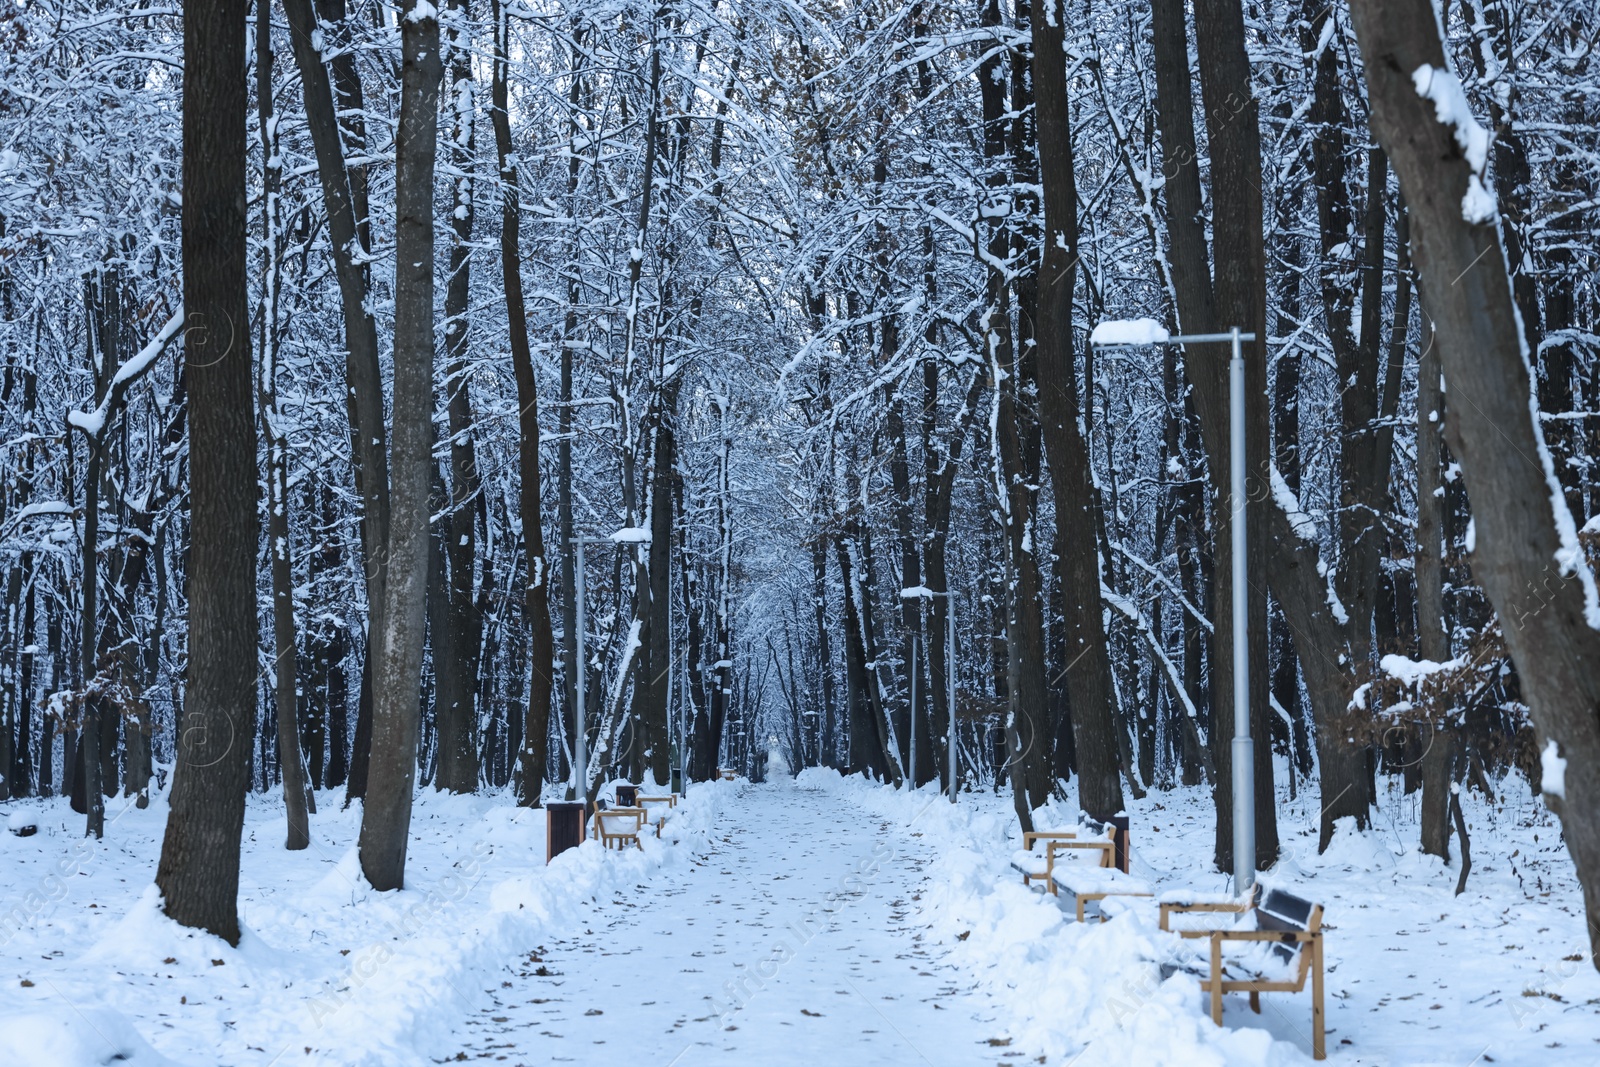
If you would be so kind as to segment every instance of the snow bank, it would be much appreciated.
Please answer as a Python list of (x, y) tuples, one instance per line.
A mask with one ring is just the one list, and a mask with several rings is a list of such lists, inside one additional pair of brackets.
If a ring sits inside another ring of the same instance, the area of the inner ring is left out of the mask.
[(167, 1067), (173, 1062), (156, 1054), (134, 1029), (127, 1019), (117, 1012), (93, 1008), (82, 1010), (65, 1005), (33, 1012), (0, 1013), (0, 1061), (11, 1067), (97, 1067), (118, 1063), (124, 1067)]
[[(1196, 978), (1183, 972), (1163, 981), (1160, 964), (1193, 957), (1194, 947), (1161, 930), (1151, 916), (1133, 908), (1105, 923), (1076, 923), (1049, 897), (1024, 887), (1009, 867), (1009, 854), (1018, 840), (1014, 820), (1003, 810), (975, 809), (967, 797), (954, 806), (930, 789), (901, 793), (825, 770), (808, 769), (796, 778), (799, 787), (825, 790), (933, 843), (939, 857), (928, 867), (926, 888), (918, 904), (930, 938), (946, 945), (954, 961), (1002, 1005), (1002, 1021), (1016, 1047), (1047, 1062), (1069, 1062), (1078, 1067), (1105, 1065), (1197, 1067), (1272, 1067), (1309, 1062), (1308, 1054), (1235, 1016), (1227, 1027), (1216, 1028), (1202, 1011)], [(1042, 818), (1049, 826), (1075, 823), (1075, 813), (1053, 806)]]
[(516, 805), (510, 796), (449, 796), (424, 790), (416, 796), (405, 890), (378, 894), (361, 878), (355, 848), (360, 806), (342, 811), (336, 792), (321, 798), (310, 850), (286, 853), (281, 801), (251, 797), (239, 891), (243, 935), (238, 948), (167, 919), (152, 881), (166, 812), (164, 805), (109, 812), (104, 842), (76, 838), (81, 821), (59, 800), (17, 802), (40, 819), (41, 833), (31, 838), (0, 837), (0, 898), (18, 906), (0, 916), (0, 966), (11, 978), (0, 986), (0, 1065), (67, 1067), (114, 1062), (150, 1067), (174, 1064), (255, 1067), (292, 1062), (307, 1067), (423, 1067), (457, 1051), (450, 1043), (463, 1015), (476, 1010), (541, 940), (583, 927), (618, 894), (632, 893), (656, 871), (707, 850), (720, 802), (732, 783), (693, 786), (659, 839), (646, 835), (639, 850), (605, 851), (590, 841), (545, 865), (545, 815)]

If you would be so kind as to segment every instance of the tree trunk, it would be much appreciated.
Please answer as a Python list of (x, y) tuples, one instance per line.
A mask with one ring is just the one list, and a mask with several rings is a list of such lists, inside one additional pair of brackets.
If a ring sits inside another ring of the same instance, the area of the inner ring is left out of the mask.
[[(1005, 588), (1008, 695), (1007, 762), (1018, 790), (1017, 808), (1026, 829), (1027, 813), (1047, 801), (1051, 785), (1048, 689), (1044, 676), (1043, 591), (1037, 552), (1033, 491), (1025, 473), (1025, 421), (1032, 417), (1019, 409), (1019, 376), (1012, 323), (1012, 281), (997, 265), (1011, 256), (1011, 238), (1005, 224), (1012, 181), (1007, 171), (1012, 113), (1008, 105), (1001, 53), (992, 53), (980, 67), (987, 193), (982, 194), (980, 217), (986, 220), (987, 261), (985, 303), (980, 323), (993, 396), (993, 472), (1009, 572)], [(1001, 25), (999, 0), (989, 0), (981, 10), (981, 26)]]
[(246, 3), (242, 0), (216, 0), (184, 11), (182, 261), (189, 396), (190, 471), (189, 646), (187, 699), (157, 880), (166, 915), (183, 925), (202, 928), (236, 946), (240, 937), (237, 907), (240, 849), (255, 711), (258, 637), (255, 572), (260, 523), (256, 503), (256, 438), (247, 324), (246, 129)]
[(265, 258), (261, 304), (260, 416), (266, 442), (267, 526), (273, 616), (273, 689), (287, 827), (286, 850), (300, 850), (309, 846), (308, 797), (297, 727), (297, 692), (296, 633), (289, 520), (287, 443), (276, 391), (280, 322), (282, 223), (281, 190), (282, 165), (273, 105), (273, 56), (269, 3), (258, 0), (256, 30), (256, 70), (260, 136), (263, 153), (263, 245)]
[[(366, 795), (371, 734), (372, 662), (379, 649), (390, 536), (389, 470), (383, 387), (375, 322), (370, 309), (368, 274), (364, 259), (372, 252), (367, 231), (364, 169), (348, 167), (340, 133), (360, 133), (360, 87), (348, 49), (335, 64), (343, 112), (335, 106), (334, 87), (313, 38), (320, 32), (311, 0), (283, 0), (291, 41), (301, 79), (306, 121), (315, 152), (344, 322), (346, 403), (357, 492), (362, 502), (362, 541), (368, 620), (363, 659), (363, 677), (347, 792), (352, 799)], [(343, 17), (343, 3), (335, 0), (324, 13), (329, 19)]]
[(730, 466), (731, 440), (728, 436), (724, 413), (721, 429), (722, 439), (718, 460), (717, 511), (717, 569), (713, 625), (713, 647), (716, 657), (712, 670), (712, 687), (708, 729), (705, 740), (707, 757), (704, 766), (714, 774), (731, 691), (733, 656), (731, 627), (732, 537)]
[(1500, 618), (1546, 761), (1565, 760), (1562, 784), (1545, 781), (1547, 803), (1561, 816), (1565, 841), (1584, 889), (1592, 948), (1600, 951), (1600, 718), (1600, 636), (1590, 618), (1597, 614), (1594, 579), (1578, 545), (1571, 513), (1543, 443), (1528, 361), (1493, 209), (1483, 185), (1483, 131), (1470, 119), (1460, 87), (1445, 58), (1434, 8), (1424, 0), (1352, 0), (1352, 16), (1362, 52), (1376, 136), (1394, 164), (1407, 202), (1422, 292), (1434, 324), (1452, 401), (1446, 412), (1446, 433), (1473, 499), (1479, 502), (1473, 569)]
[[(575, 744), (577, 671), (587, 669), (576, 660), (576, 589), (573, 547), (575, 532), (573, 505), (573, 373), (574, 347), (580, 343), (578, 308), (581, 293), (578, 245), (575, 235), (569, 239), (565, 269), (567, 306), (561, 334), (558, 422), (557, 523), (558, 549), (562, 562), (560, 596), (560, 613), (563, 637), (563, 697), (565, 740), (569, 748)], [(569, 94), (568, 158), (566, 192), (569, 214), (576, 215), (576, 200), (582, 155), (579, 141), (586, 136), (578, 118), (584, 93), (585, 53), (582, 20), (575, 16), (570, 31), (573, 40)], [(558, 766), (558, 777), (564, 779), (571, 776)], [(507, 21), (502, 40), (510, 34)], [(501, 135), (497, 124), (497, 146)], [(506, 110), (497, 106), (497, 115)]]
[(825, 767), (837, 767), (837, 757), (835, 691), (829, 628), (827, 622), (827, 580), (826, 573), (829, 536), (826, 531), (818, 529), (814, 534), (811, 547), (812, 565), (812, 602), (816, 639), (817, 672), (822, 705), (821, 709), (822, 721), (820, 733), (818, 763)]
[[(651, 471), (650, 529), (651, 541), (648, 552), (649, 616), (648, 634), (650, 671), (645, 685), (647, 697), (639, 723), (642, 733), (639, 755), (658, 784), (668, 782), (670, 743), (668, 728), (671, 675), (671, 583), (674, 486), (678, 463), (675, 428), (679, 390), (683, 380), (681, 374), (662, 385), (656, 420)], [(724, 432), (726, 428), (725, 397), (713, 400), (720, 410)], [(718, 469), (726, 470), (726, 449)]]
[(457, 793), (474, 792), (478, 786), (477, 703), (483, 619), (475, 572), (477, 564), (477, 519), (482, 488), (475, 453), (475, 422), (470, 391), (469, 330), (471, 244), (474, 219), (475, 112), (470, 46), (464, 32), (469, 13), (465, 0), (453, 0), (447, 7), (449, 66), (449, 165), (452, 192), (450, 268), (445, 297), (446, 402), (449, 431), (449, 491), (447, 515), (441, 519), (446, 580), (437, 592), (445, 600), (446, 633), (435, 632), (434, 639), (447, 653), (433, 658), (439, 760), (435, 781), (437, 788)]
[(1041, 386), (1039, 404), (1053, 485), (1063, 588), (1066, 677), (1077, 766), (1080, 810), (1102, 822), (1122, 811), (1123, 803), (1117, 747), (1116, 705), (1101, 608), (1101, 570), (1095, 524), (1098, 501), (1085, 443), (1079, 429), (1072, 319), (1079, 237), (1073, 151), (1062, 39), (1066, 13), (1055, 0), (1038, 0), (1033, 9), (1033, 59), (1040, 168), (1044, 194), (1045, 230), (1036, 339)]
[(436, 117), (441, 74), (439, 23), (435, 9), (421, 0), (410, 0), (402, 16), (402, 94), (396, 146), (396, 199), (393, 492), (385, 597), (373, 671), (373, 732), (369, 787), (363, 812), (359, 851), (363, 874), (377, 891), (403, 887), (418, 737), (420, 674), (423, 650), (429, 517), (434, 307), (433, 180), (437, 141)]
[(858, 574), (851, 541), (857, 534), (854, 523), (849, 523), (844, 534), (833, 539), (843, 589), (847, 699), (845, 708), (849, 751), (845, 770), (847, 774), (865, 773), (882, 782), (890, 779), (890, 765), (884, 745), (880, 702), (877, 698), (874, 673), (869, 645), (870, 637), (861, 609), (862, 576)]
[[(529, 627), (532, 675), (519, 758), (517, 799), (525, 806), (539, 806), (548, 760), (548, 740), (554, 681), (554, 647), (549, 605), (548, 563), (540, 511), (541, 491), (538, 390), (532, 364), (521, 272), (519, 176), (513, 154), (508, 106), (510, 16), (502, 0), (491, 0), (495, 30), (492, 111), (502, 202), (501, 263), (519, 408), (518, 452), (520, 483), (519, 498), (528, 576), (523, 609)], [(571, 487), (570, 404), (562, 406), (561, 472), (563, 536), (571, 537)], [(565, 346), (562, 351), (564, 398), (570, 402), (571, 353)], [(571, 584), (570, 566), (563, 580)]]
[[(1416, 546), (1413, 565), (1416, 595), (1419, 658), (1443, 663), (1451, 658), (1451, 638), (1445, 613), (1443, 556), (1444, 504), (1442, 449), (1445, 418), (1441, 360), (1435, 338), (1430, 331), (1418, 361), (1416, 465)], [(1418, 724), (1422, 750), (1421, 851), (1449, 861), (1450, 795), (1457, 744), (1452, 709), (1435, 709), (1435, 721)]]

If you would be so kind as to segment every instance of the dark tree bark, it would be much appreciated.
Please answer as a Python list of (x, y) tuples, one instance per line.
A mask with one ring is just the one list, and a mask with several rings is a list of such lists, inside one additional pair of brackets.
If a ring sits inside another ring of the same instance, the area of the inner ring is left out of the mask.
[[(1235, 0), (1202, 0), (1196, 7), (1199, 70), (1210, 141), (1217, 275), (1213, 289), (1205, 241), (1183, 5), (1172, 0), (1155, 0), (1152, 7), (1156, 61), (1158, 118), (1162, 133), (1169, 236), (1179, 323), (1185, 332), (1208, 332), (1234, 324), (1265, 338), (1260, 136), (1257, 104), (1252, 94), (1242, 14)], [(1247, 521), (1249, 528), (1251, 591), (1248, 613), (1251, 638), (1250, 719), (1255, 744), (1257, 867), (1266, 867), (1277, 858), (1277, 837), (1269, 736), (1265, 568), (1261, 564), (1268, 546), (1265, 478), (1268, 468), (1270, 425), (1264, 404), (1247, 404)], [(1222, 870), (1232, 867), (1231, 775), (1232, 699), (1231, 568), (1226, 552), (1211, 553), (1212, 660), (1210, 665), (1212, 721), (1209, 740), (1217, 772), (1214, 788), (1218, 814), (1215, 860)], [(1228, 380), (1226, 352), (1187, 352), (1185, 363), (1207, 456), (1213, 502), (1213, 545), (1226, 545), (1231, 537), (1228, 498)], [(1266, 396), (1265, 346), (1261, 340), (1245, 346), (1246, 396)]]
[[(574, 347), (580, 343), (578, 306), (581, 296), (577, 240), (570, 241), (565, 269), (567, 306), (561, 334), (557, 493), (559, 553), (562, 559), (560, 601), (563, 649), (565, 737), (568, 747), (576, 744), (576, 683), (579, 671), (588, 669), (576, 660), (576, 587), (573, 548), (575, 533), (573, 506), (573, 451)], [(570, 211), (574, 211), (582, 158), (578, 141), (584, 134), (578, 117), (585, 92), (585, 58), (582, 21), (575, 18), (572, 29), (571, 74), (567, 100), (572, 118), (568, 133), (567, 201)]]
[(822, 721), (820, 734), (818, 763), (823, 766), (836, 767), (837, 761), (836, 717), (833, 661), (827, 617), (827, 555), (830, 537), (825, 531), (819, 529), (813, 536), (811, 548), (812, 566), (812, 605), (816, 636), (817, 672), (822, 705), (821, 709)]
[[(698, 566), (691, 561), (686, 553), (682, 553), (685, 563), (681, 569), (682, 595), (685, 608), (686, 645), (684, 649), (684, 683), (690, 707), (686, 710), (689, 719), (688, 758), (688, 778), (693, 781), (707, 781), (715, 776), (716, 746), (711, 738), (708, 703), (703, 665), (704, 638), (703, 609)], [(681, 549), (688, 536), (686, 527), (680, 524), (678, 535)]]
[[(79, 605), (80, 613), (77, 671), (81, 704), (78, 717), (77, 773), (71, 776), (72, 809), (86, 815), (86, 834), (103, 837), (104, 828), (103, 775), (100, 722), (104, 706), (97, 677), (100, 495), (104, 457), (104, 423), (85, 432), (86, 449)], [(116, 290), (115, 281), (108, 286), (101, 281), (85, 279), (86, 317), (90, 322), (91, 368), (94, 377), (96, 410), (109, 409), (105, 396), (119, 346), (106, 343), (106, 311), (103, 305), (105, 289)]]
[[(1416, 493), (1417, 505), (1416, 545), (1414, 564), (1420, 657), (1442, 663), (1451, 657), (1451, 639), (1445, 615), (1443, 568), (1443, 510), (1442, 447), (1445, 418), (1440, 355), (1431, 335), (1418, 361)], [(1454, 758), (1454, 731), (1447, 722), (1421, 723), (1422, 761), (1421, 850), (1448, 861), (1450, 826), (1449, 800)]]
[(1591, 945), (1600, 951), (1600, 694), (1600, 633), (1591, 622), (1595, 582), (1574, 535), (1573, 519), (1544, 445), (1514, 299), (1493, 211), (1481, 211), (1483, 177), (1462, 147), (1473, 129), (1464, 113), (1449, 124), (1439, 121), (1436, 100), (1461, 101), (1460, 88), (1445, 59), (1434, 8), (1424, 0), (1352, 0), (1352, 16), (1362, 52), (1376, 136), (1395, 166), (1411, 216), (1413, 251), (1452, 400), (1446, 411), (1446, 434), (1474, 501), (1493, 503), (1476, 509), (1477, 537), (1471, 566), (1499, 616), (1543, 750), (1566, 761), (1562, 790), (1546, 781), (1546, 800), (1561, 817), (1566, 845), (1584, 889)]
[[(348, 50), (334, 63), (341, 107), (335, 107), (334, 85), (312, 39), (319, 26), (310, 0), (283, 0), (291, 41), (301, 80), (307, 126), (313, 141), (343, 315), (346, 355), (345, 369), (346, 403), (357, 492), (362, 499), (362, 543), (368, 618), (360, 700), (348, 786), (350, 799), (365, 796), (371, 736), (372, 663), (382, 625), (390, 517), (388, 450), (376, 325), (370, 310), (368, 273), (364, 258), (372, 252), (366, 224), (366, 188), (363, 167), (348, 167), (341, 137), (360, 137), (360, 85)], [(331, 20), (343, 18), (343, 0), (331, 0), (323, 14)]]
[(245, 0), (220, 0), (184, 9), (182, 248), (190, 441), (189, 651), (187, 701), (169, 802), (170, 808), (156, 880), (166, 914), (181, 924), (205, 929), (236, 946), (240, 936), (237, 908), (240, 848), (255, 711), (258, 634), (254, 572), (260, 525), (255, 496), (256, 443), (246, 285), (246, 5)]
[[(519, 501), (528, 572), (523, 609), (529, 627), (532, 675), (519, 758), (518, 799), (524, 806), (540, 805), (548, 758), (548, 734), (554, 682), (554, 647), (549, 605), (549, 570), (540, 509), (539, 401), (530, 348), (521, 270), (519, 177), (513, 155), (508, 109), (509, 15), (502, 0), (492, 0), (495, 38), (492, 95), (492, 116), (500, 178), (502, 213), (501, 262), (519, 407)], [(562, 530), (571, 537), (571, 498), (570, 405), (563, 405), (560, 455), (565, 491), (562, 495)], [(570, 350), (564, 346), (562, 354), (564, 396), (570, 401)]]
[(842, 535), (833, 539), (843, 590), (843, 615), (847, 696), (845, 705), (849, 749), (845, 770), (847, 774), (866, 773), (880, 781), (889, 780), (891, 767), (883, 742), (881, 711), (868, 644), (870, 637), (861, 609), (861, 590), (863, 576), (857, 573), (851, 550), (854, 537), (859, 535), (857, 524), (849, 522)]
[[(1298, 660), (1292, 630), (1283, 615), (1281, 603), (1275, 597), (1271, 619), (1271, 690), (1274, 701), (1287, 713), (1288, 749), (1291, 758), (1289, 784), (1291, 799), (1296, 793), (1295, 771), (1306, 777), (1313, 773), (1310, 732), (1300, 684)], [(1277, 354), (1272, 397), (1273, 440), (1272, 447), (1273, 463), (1289, 489), (1298, 495), (1300, 486), (1299, 400), (1302, 356), (1297, 345), (1287, 345)], [(1285, 265), (1277, 302), (1279, 336), (1290, 336), (1297, 328), (1302, 313), (1299, 289), (1302, 265), (1301, 242), (1295, 230), (1299, 198), (1294, 190), (1279, 190), (1277, 228), (1280, 244), (1277, 254)], [(1286, 96), (1279, 119), (1287, 119), (1289, 107)]]
[[(674, 485), (678, 462), (675, 430), (678, 394), (683, 380), (681, 374), (661, 386), (653, 436), (650, 491), (650, 519), (651, 541), (648, 551), (649, 618), (645, 636), (648, 646), (649, 675), (644, 679), (646, 697), (638, 724), (640, 731), (638, 756), (658, 783), (668, 782), (670, 744), (668, 721), (671, 675), (671, 578), (674, 519)], [(726, 449), (718, 470), (726, 470)], [(713, 404), (725, 404), (725, 398), (718, 397)], [(725, 504), (720, 504), (718, 512), (725, 512)], [(726, 411), (721, 412), (725, 428)]]
[(396, 201), (393, 483), (391, 523), (381, 627), (373, 673), (373, 728), (370, 778), (358, 848), (363, 874), (374, 888), (383, 891), (403, 887), (418, 738), (420, 674), (423, 654), (429, 519), (434, 307), (433, 182), (437, 143), (436, 119), (441, 75), (440, 30), (436, 10), (424, 0), (410, 0), (402, 15), (402, 93), (396, 148)]
[(288, 490), (288, 444), (280, 423), (282, 415), (277, 399), (276, 373), (279, 346), (282, 231), (281, 183), (282, 168), (273, 103), (274, 58), (271, 41), (270, 3), (257, 0), (256, 41), (256, 69), (259, 127), (264, 162), (263, 186), (264, 282), (261, 300), (260, 416), (266, 443), (267, 528), (273, 627), (273, 688), (276, 729), (287, 823), (286, 850), (309, 847), (308, 797), (296, 719), (298, 686)]
[(1101, 565), (1096, 525), (1098, 499), (1078, 421), (1080, 399), (1077, 391), (1072, 319), (1079, 237), (1074, 162), (1063, 44), (1065, 13), (1056, 0), (1037, 0), (1032, 17), (1038, 147), (1046, 227), (1040, 276), (1036, 343), (1041, 387), (1038, 400), (1054, 495), (1064, 610), (1066, 677), (1077, 766), (1080, 809), (1102, 822), (1123, 809), (1117, 739), (1116, 704), (1101, 607)]
[[(1387, 500), (1387, 456), (1380, 473), (1373, 424), (1378, 412), (1377, 382), (1384, 232), (1383, 187), (1388, 169), (1380, 151), (1371, 155), (1361, 270), (1360, 342), (1351, 330), (1357, 297), (1339, 260), (1356, 241), (1346, 170), (1348, 116), (1344, 102), (1338, 50), (1330, 45), (1316, 53), (1313, 74), (1313, 171), (1320, 241), (1320, 291), (1336, 368), (1341, 383), (1338, 535), (1341, 557), (1334, 585), (1346, 614), (1342, 655), (1349, 668), (1338, 695), (1345, 697), (1371, 677), (1373, 653), (1371, 630), (1384, 531), (1376, 519)], [(1324, 804), (1321, 839), (1324, 848), (1338, 819), (1353, 816), (1359, 829), (1369, 825), (1371, 804), (1370, 747), (1342, 719), (1351, 714), (1341, 708), (1335, 718), (1319, 715), (1317, 740)], [(1312, 52), (1332, 15), (1330, 9), (1312, 3), (1301, 31), (1301, 43)], [(1338, 701), (1313, 697), (1313, 707), (1336, 706)]]
[[(1008, 698), (1007, 763), (1015, 792), (1014, 801), (1023, 830), (1031, 829), (1030, 812), (1048, 800), (1051, 784), (1048, 690), (1044, 673), (1045, 655), (1041, 577), (1032, 488), (1025, 471), (1026, 413), (1019, 413), (1019, 373), (1012, 322), (1013, 280), (998, 265), (1010, 257), (1011, 239), (1005, 224), (1012, 181), (1007, 169), (1012, 121), (1002, 55), (995, 51), (979, 67), (987, 189), (981, 200), (986, 258), (985, 307), (979, 321), (994, 397), (994, 476), (1009, 572), (1005, 586)], [(981, 26), (1002, 25), (999, 0), (989, 0), (980, 11)]]
[(724, 432), (723, 448), (719, 459), (717, 568), (712, 606), (712, 647), (715, 658), (711, 666), (710, 692), (707, 728), (702, 740), (706, 758), (703, 764), (712, 775), (716, 773), (721, 741), (732, 695), (734, 656), (731, 611), (731, 570), (732, 536), (728, 494), (728, 443)]
[(476, 700), (483, 628), (483, 612), (475, 579), (480, 485), (474, 438), (475, 424), (470, 390), (469, 321), (471, 243), (475, 212), (473, 172), (476, 140), (470, 46), (463, 33), (469, 13), (465, 0), (454, 0), (447, 5), (450, 113), (448, 162), (451, 176), (451, 242), (445, 300), (446, 403), (449, 432), (449, 493), (446, 516), (442, 519), (444, 581), (429, 593), (442, 599), (446, 625), (432, 630), (438, 753), (435, 787), (457, 793), (475, 792), (479, 779)]

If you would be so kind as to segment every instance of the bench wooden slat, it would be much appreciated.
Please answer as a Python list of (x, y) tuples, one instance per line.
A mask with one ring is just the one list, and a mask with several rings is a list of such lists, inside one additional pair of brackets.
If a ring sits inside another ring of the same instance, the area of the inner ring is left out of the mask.
[[(1051, 877), (1052, 884), (1073, 899), (1077, 921), (1085, 921), (1087, 904), (1111, 897), (1153, 897), (1151, 889), (1143, 880), (1127, 874), (1114, 866), (1092, 866), (1088, 864), (1065, 863), (1054, 867)], [(1101, 922), (1108, 918), (1102, 911)]]

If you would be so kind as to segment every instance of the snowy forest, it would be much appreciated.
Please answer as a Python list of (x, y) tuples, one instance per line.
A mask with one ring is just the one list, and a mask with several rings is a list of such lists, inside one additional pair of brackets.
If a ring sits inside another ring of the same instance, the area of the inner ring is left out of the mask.
[[(1279, 871), (1381, 837), (1453, 896), (1525, 891), (1570, 916), (1561, 936), (1518, 929), (1534, 965), (1566, 957), (1556, 1003), (1600, 994), (1600, 593), (1600, 12), (1590, 0), (1157, 0), (1112, 6), (1076, 0), (0, 0), (0, 810), (55, 849), (124, 849), (127, 878), (157, 885), (162, 918), (246, 953), (253, 937), (238, 896), (265, 892), (247, 857), (327, 849), (365, 893), (411, 889), (468, 811), (543, 835), (546, 803), (604, 804), (619, 780), (690, 797), (681, 827), (705, 818), (693, 800), (799, 773), (844, 805), (858, 785), (988, 807), (1001, 837), (1130, 816), (1136, 847), (1192, 822), (1168, 860), (1186, 876)], [(0, 855), (0, 940), (56, 945), (26, 893), (38, 876)], [(1247, 711), (1254, 853), (1235, 857), (1236, 709)], [(158, 1041), (144, 1033), (117, 1058), (206, 1055)], [(1230, 424), (1230, 341), (1239, 336), (1243, 423)], [(30, 1063), (77, 1064), (42, 1028)], [(277, 1063), (240, 1037), (225, 1063)]]

